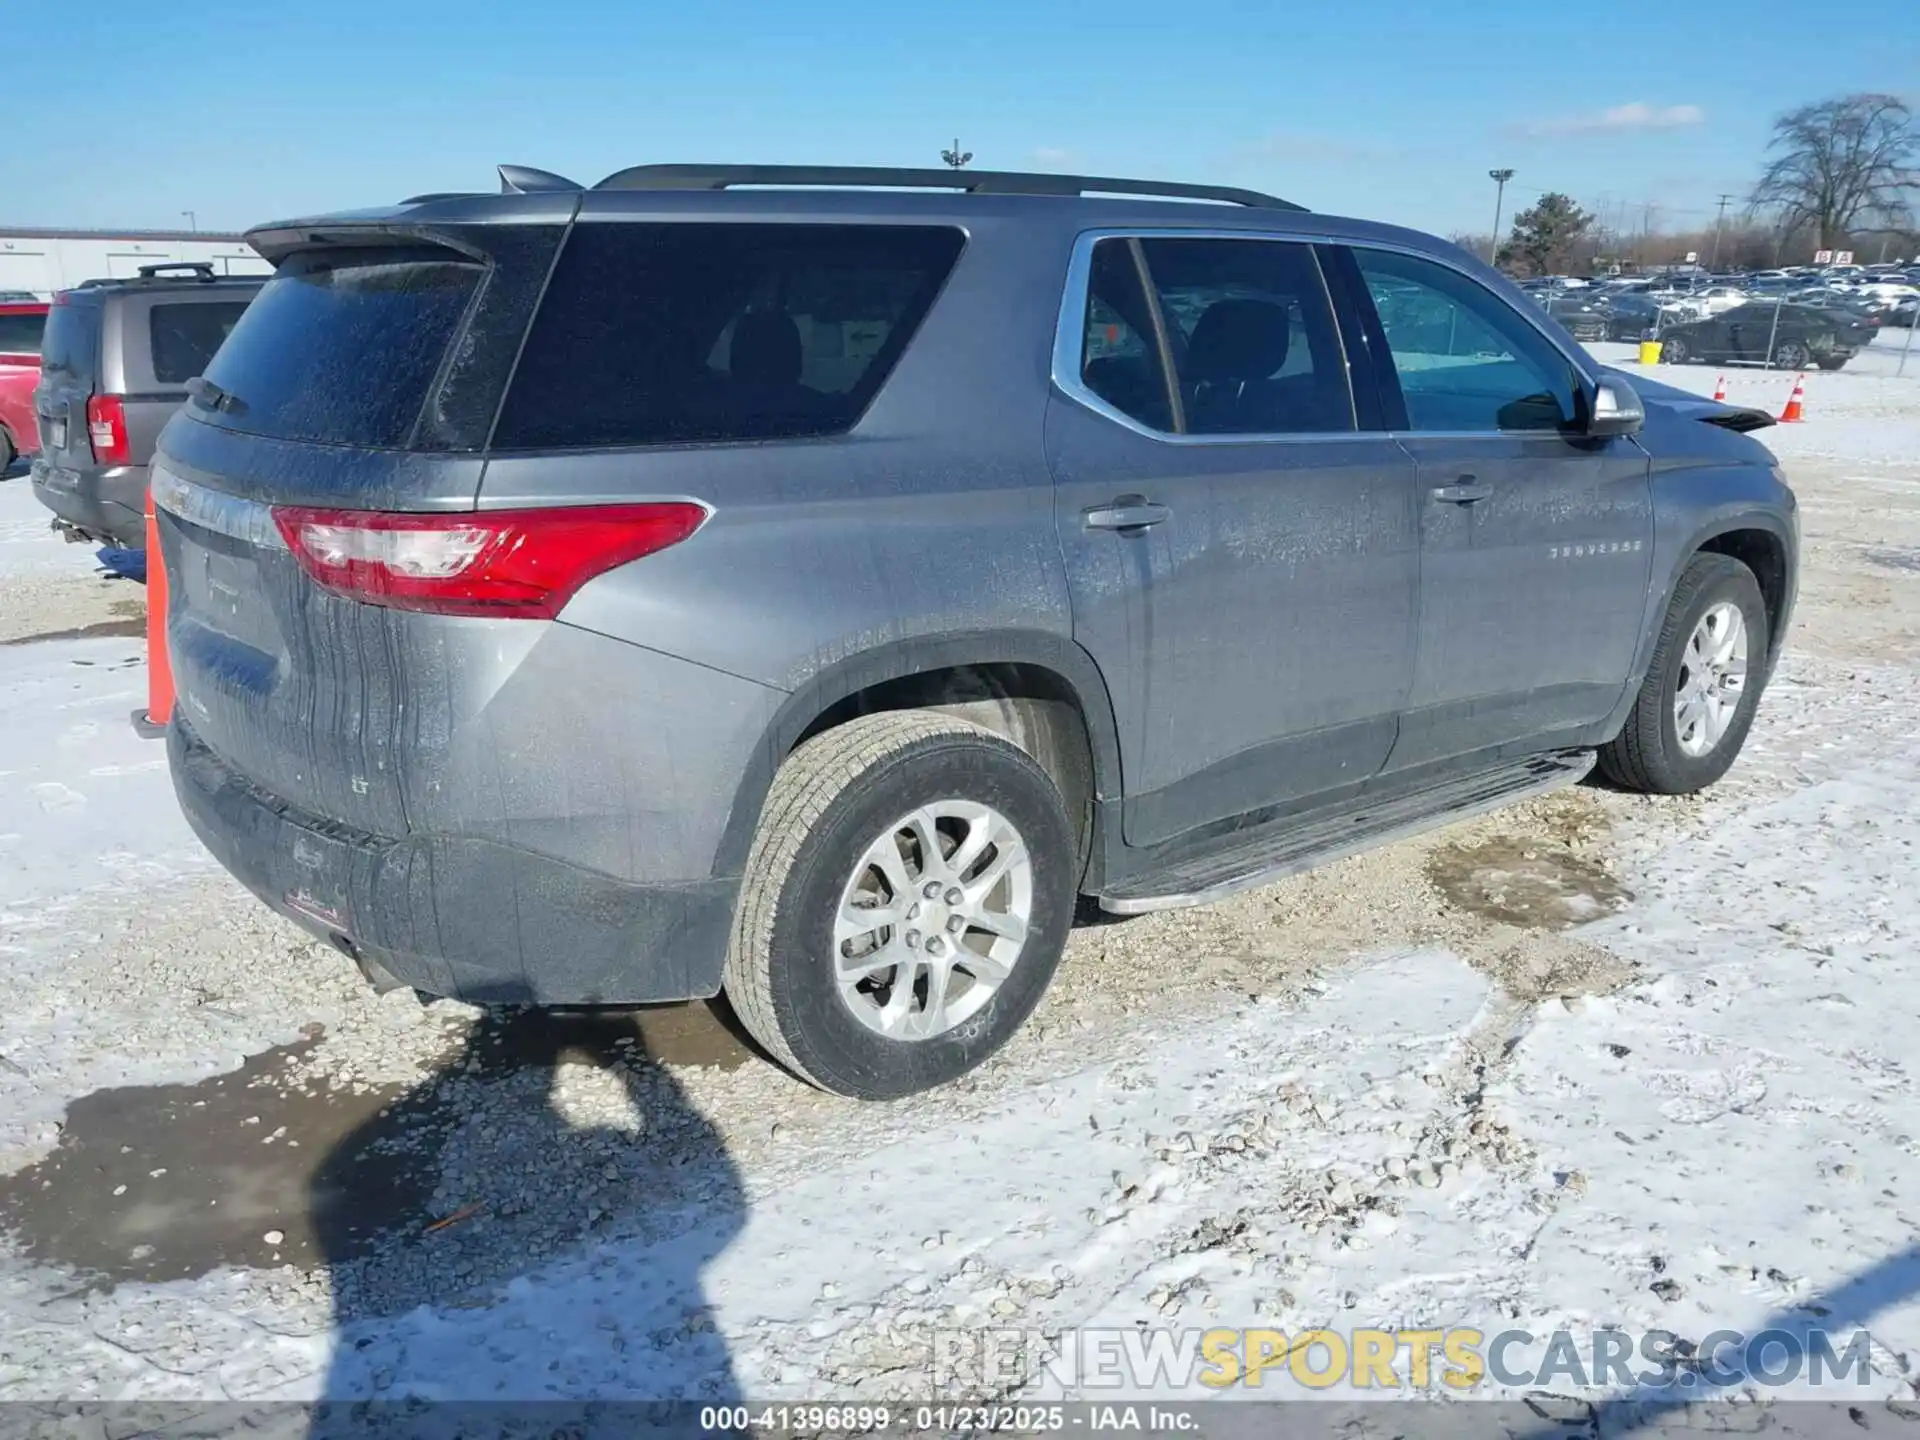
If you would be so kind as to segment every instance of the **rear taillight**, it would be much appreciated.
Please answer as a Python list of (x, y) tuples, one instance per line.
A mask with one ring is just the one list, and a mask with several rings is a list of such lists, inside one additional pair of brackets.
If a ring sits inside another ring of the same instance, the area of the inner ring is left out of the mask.
[(95, 462), (104, 465), (126, 465), (132, 462), (123, 402), (118, 396), (93, 396), (88, 399), (86, 409), (89, 438)]
[(552, 619), (587, 581), (617, 566), (676, 544), (695, 532), (708, 514), (702, 506), (681, 501), (644, 504), (429, 514), (407, 514), (287, 507), (274, 509), (275, 522), (302, 568), (325, 589), (366, 603), (439, 614)]

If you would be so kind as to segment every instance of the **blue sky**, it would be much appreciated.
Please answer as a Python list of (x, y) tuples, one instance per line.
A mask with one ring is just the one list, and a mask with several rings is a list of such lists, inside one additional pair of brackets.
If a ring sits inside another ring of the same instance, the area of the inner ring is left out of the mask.
[(60, 60), (16, 82), (0, 164), (0, 225), (178, 226), (192, 209), (202, 229), (237, 228), (278, 216), (383, 202), (428, 189), (491, 189), (498, 161), (539, 165), (587, 182), (646, 160), (930, 164), (956, 135), (981, 167), (1050, 169), (1235, 183), (1266, 189), (1317, 208), (1449, 231), (1490, 225), (1495, 164), (1516, 169), (1510, 200), (1558, 188), (1639, 224), (1651, 202), (1657, 224), (1706, 224), (1718, 193), (1742, 190), (1754, 174), (1773, 114), (1802, 102), (1862, 88), (1912, 94), (1920, 79), (1920, 23), (1889, 18), (1825, 21), (1804, 9), (1637, 3), (1541, 5), (1537, 0), (1341, 0), (1337, 3), (1110, 0), (1082, 7), (1023, 0), (930, 4), (901, 0), (821, 0), (780, 6), (711, 0), (659, 3), (346, 0), (284, 6), (156, 5), (150, 0), (89, 0), (17, 39)]

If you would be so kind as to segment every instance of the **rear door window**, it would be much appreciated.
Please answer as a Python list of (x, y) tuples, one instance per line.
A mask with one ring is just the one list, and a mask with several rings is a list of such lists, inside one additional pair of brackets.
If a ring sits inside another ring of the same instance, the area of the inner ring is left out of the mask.
[(231, 429), (280, 438), (383, 448), (407, 447), (447, 351), (485, 271), (483, 266), (443, 248), (348, 246), (292, 253), (247, 307), (203, 373), (226, 397), (217, 411), (198, 405), (199, 414)]
[(1346, 432), (1356, 427), (1344, 356), (1328, 295), (1310, 245), (1261, 239), (1149, 238), (1141, 246), (1156, 295), (1178, 379), (1188, 433), (1264, 435)]
[(952, 227), (604, 222), (581, 222), (567, 240), (528, 338), (491, 442), (496, 449), (553, 449), (788, 438), (842, 433), (855, 424), (892, 371), (959, 256), (964, 237)]
[(246, 301), (156, 303), (150, 310), (149, 328), (154, 379), (163, 384), (180, 385), (202, 373), (246, 308)]
[(40, 353), (47, 316), (42, 313), (12, 313), (0, 314), (0, 353), (36, 355)]

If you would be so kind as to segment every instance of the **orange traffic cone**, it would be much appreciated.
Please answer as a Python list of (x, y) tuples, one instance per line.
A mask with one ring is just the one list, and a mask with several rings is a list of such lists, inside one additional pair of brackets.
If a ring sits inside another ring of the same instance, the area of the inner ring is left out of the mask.
[(1712, 399), (1717, 402), (1723, 402), (1727, 399), (1726, 391), (1725, 378), (1722, 374), (1718, 379)]
[(1803, 421), (1804, 375), (1799, 375), (1796, 381), (1787, 404), (1780, 417), (1780, 423), (1797, 423)]
[(147, 595), (147, 618), (148, 704), (132, 715), (134, 728), (142, 737), (157, 738), (165, 735), (174, 702), (174, 688), (166, 637), (167, 583), (152, 496), (149, 489), (145, 504)]

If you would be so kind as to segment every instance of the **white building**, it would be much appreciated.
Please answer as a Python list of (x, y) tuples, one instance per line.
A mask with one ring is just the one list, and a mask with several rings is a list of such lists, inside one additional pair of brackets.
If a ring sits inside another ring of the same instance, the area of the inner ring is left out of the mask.
[(216, 274), (268, 274), (271, 268), (236, 235), (181, 231), (91, 231), (0, 227), (0, 292), (23, 291), (47, 300), (55, 290), (71, 288), (90, 278), (133, 278), (140, 266), (169, 261), (205, 261), (212, 264)]

